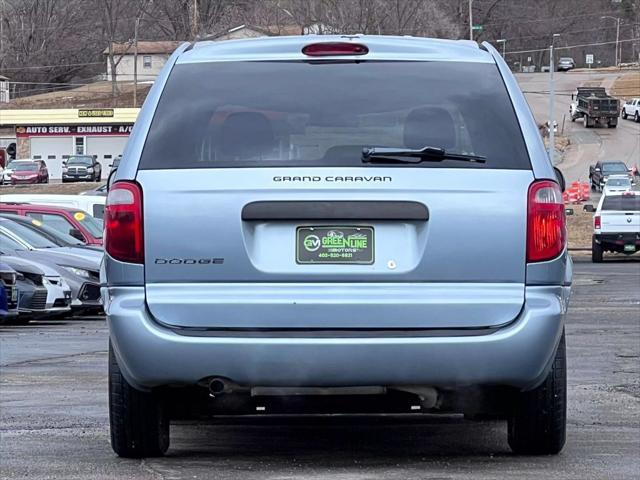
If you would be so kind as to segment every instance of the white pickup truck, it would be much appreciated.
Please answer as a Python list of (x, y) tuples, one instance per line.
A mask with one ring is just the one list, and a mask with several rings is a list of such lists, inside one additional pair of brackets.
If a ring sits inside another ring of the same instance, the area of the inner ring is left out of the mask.
[(630, 117), (636, 122), (640, 122), (640, 98), (634, 98), (625, 102), (621, 109), (621, 115), (622, 119), (626, 119)]
[(594, 232), (592, 240), (592, 261), (597, 264), (603, 261), (604, 251), (621, 253), (629, 255), (640, 251), (640, 192), (629, 191), (622, 193), (616, 193), (602, 196), (599, 203), (594, 216)]

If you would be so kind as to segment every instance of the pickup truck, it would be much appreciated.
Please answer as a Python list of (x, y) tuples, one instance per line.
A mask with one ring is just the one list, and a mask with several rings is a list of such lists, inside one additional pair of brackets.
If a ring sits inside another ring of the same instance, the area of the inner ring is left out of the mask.
[(603, 262), (603, 255), (605, 251), (622, 253), (630, 255), (640, 251), (640, 192), (631, 191), (602, 196), (599, 203), (594, 216), (594, 231), (592, 241), (592, 262), (597, 263)]
[(578, 87), (577, 94), (572, 94), (572, 100), (576, 99), (571, 109), (571, 120), (574, 121), (578, 118), (583, 118), (585, 127), (590, 128), (596, 126), (596, 124), (606, 125), (610, 128), (616, 128), (620, 111), (620, 103), (618, 99), (607, 94), (604, 87)]
[(609, 176), (612, 175), (628, 175), (633, 183), (633, 179), (627, 166), (624, 162), (618, 161), (598, 161), (596, 164), (589, 167), (589, 178), (592, 191), (602, 191)]
[(622, 119), (626, 119), (630, 117), (636, 122), (640, 123), (640, 98), (633, 98), (635, 99), (628, 100), (622, 107), (621, 111), (621, 115)]

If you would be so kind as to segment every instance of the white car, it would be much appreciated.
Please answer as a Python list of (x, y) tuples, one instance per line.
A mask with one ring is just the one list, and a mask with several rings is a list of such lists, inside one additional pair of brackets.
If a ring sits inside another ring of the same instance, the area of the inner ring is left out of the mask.
[(630, 117), (636, 122), (640, 122), (640, 98), (636, 98), (629, 100), (622, 106), (621, 111), (621, 116), (624, 120)]
[(610, 175), (607, 179), (603, 191), (604, 195), (627, 192), (632, 190), (632, 182), (631, 178), (627, 175)]
[(85, 211), (92, 215), (95, 218), (102, 220), (104, 216), (104, 208), (106, 197), (95, 195), (75, 195), (53, 194), (6, 194), (0, 196), (0, 202), (28, 203), (33, 204), (69, 207)]
[(594, 232), (592, 240), (592, 262), (597, 263), (603, 262), (603, 255), (605, 251), (615, 252), (630, 255), (640, 251), (640, 192), (626, 191), (628, 192), (603, 195), (600, 200), (594, 216)]

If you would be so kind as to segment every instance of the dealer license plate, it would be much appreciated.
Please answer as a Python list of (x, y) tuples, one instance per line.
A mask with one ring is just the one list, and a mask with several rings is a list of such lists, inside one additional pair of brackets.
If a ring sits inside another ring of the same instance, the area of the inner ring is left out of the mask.
[(374, 227), (332, 226), (322, 226), (320, 227), (298, 227), (296, 231), (296, 263), (301, 264), (374, 264)]

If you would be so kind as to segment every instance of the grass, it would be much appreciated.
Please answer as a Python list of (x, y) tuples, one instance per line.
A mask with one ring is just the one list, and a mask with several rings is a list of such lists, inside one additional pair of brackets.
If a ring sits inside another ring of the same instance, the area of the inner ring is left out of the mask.
[(89, 182), (75, 182), (73, 183), (56, 183), (29, 185), (20, 185), (14, 186), (8, 185), (0, 186), (0, 202), (2, 199), (2, 194), (69, 194), (71, 195), (76, 194), (84, 191), (93, 189), (102, 184), (101, 183)]
[(611, 90), (612, 95), (625, 100), (632, 98), (640, 97), (640, 71), (632, 71), (624, 74), (616, 79)]

